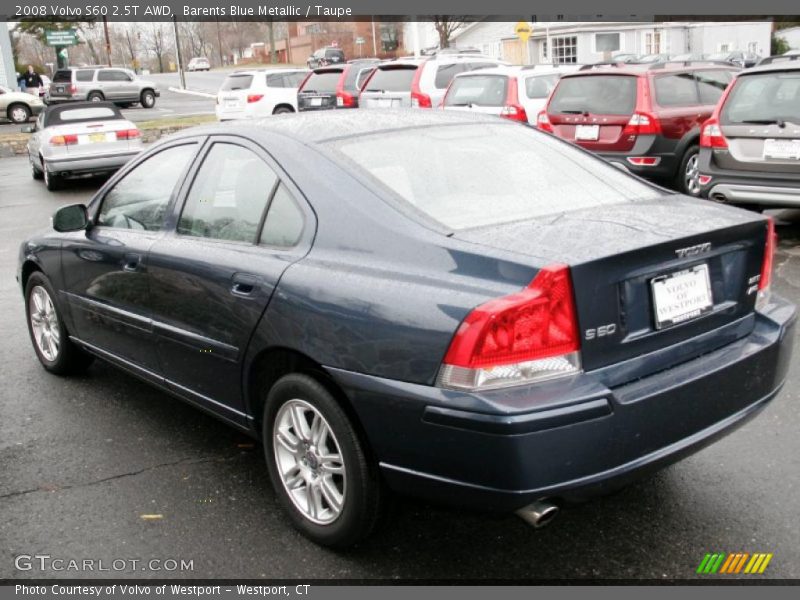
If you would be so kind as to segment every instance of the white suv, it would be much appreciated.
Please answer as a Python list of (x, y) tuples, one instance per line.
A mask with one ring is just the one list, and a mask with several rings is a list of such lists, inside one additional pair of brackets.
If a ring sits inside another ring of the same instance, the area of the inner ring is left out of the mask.
[(227, 76), (217, 95), (216, 106), (216, 114), (219, 121), (242, 119), (251, 119), (276, 114), (297, 112), (297, 89), (309, 72), (304, 69), (271, 68), (273, 69), (245, 70), (237, 71)]
[(470, 52), (466, 53), (453, 53), (440, 51), (440, 53), (422, 63), (412, 84), (411, 95), (411, 106), (415, 108), (436, 108), (440, 106), (448, 86), (455, 76), (460, 73), (486, 68), (510, 64), (488, 56)]

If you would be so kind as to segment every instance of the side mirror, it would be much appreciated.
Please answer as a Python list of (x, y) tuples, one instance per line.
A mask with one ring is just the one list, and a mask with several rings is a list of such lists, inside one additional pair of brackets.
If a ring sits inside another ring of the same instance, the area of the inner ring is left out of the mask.
[(68, 232), (85, 230), (89, 223), (88, 214), (86, 206), (82, 204), (73, 204), (61, 208), (52, 216), (52, 225), (55, 230), (59, 232)]
[(26, 125), (21, 128), (21, 132), (24, 133), (31, 133), (35, 132), (35, 126), (30, 125)]

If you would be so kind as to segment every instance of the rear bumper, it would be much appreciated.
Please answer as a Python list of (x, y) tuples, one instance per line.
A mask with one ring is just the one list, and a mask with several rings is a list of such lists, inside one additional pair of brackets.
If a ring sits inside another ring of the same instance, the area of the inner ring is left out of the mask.
[[(604, 492), (678, 460), (720, 438), (756, 415), (780, 390), (789, 367), (796, 314), (793, 305), (776, 297), (764, 313), (758, 313), (752, 333), (711, 353), (631, 383), (613, 388), (604, 387), (589, 372), (571, 379), (533, 387), (494, 391), (478, 395), (454, 392), (329, 369), (350, 398), (376, 454), (388, 485), (397, 490), (448, 503), (510, 512), (542, 497), (572, 499)], [(492, 405), (508, 408), (503, 412), (478, 412), (475, 408)]]
[(800, 207), (800, 174), (753, 171), (719, 169), (715, 164), (710, 150), (703, 148), (700, 153), (699, 170), (701, 175), (711, 176), (711, 180), (701, 188), (701, 196), (720, 202), (735, 204), (760, 204), (765, 206), (792, 207)]
[[(643, 135), (638, 137), (632, 149), (625, 152), (598, 152), (599, 156), (610, 162), (622, 164), (631, 172), (642, 177), (662, 180), (671, 179), (675, 176), (680, 165), (681, 156), (677, 156), (678, 141), (652, 135)], [(649, 157), (658, 159), (658, 164), (651, 166), (639, 166), (631, 163), (628, 159), (632, 157)]]
[(45, 158), (46, 168), (52, 174), (63, 176), (75, 176), (89, 174), (95, 174), (111, 172), (120, 168), (140, 152), (142, 150), (133, 150), (131, 151), (105, 156), (80, 156), (65, 158), (59, 158), (53, 159)]

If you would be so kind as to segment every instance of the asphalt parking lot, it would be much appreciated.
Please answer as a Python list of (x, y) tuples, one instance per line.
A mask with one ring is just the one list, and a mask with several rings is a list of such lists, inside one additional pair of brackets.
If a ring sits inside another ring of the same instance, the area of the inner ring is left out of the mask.
[[(3, 366), (0, 412), (0, 578), (78, 577), (130, 575), (135, 577), (460, 579), (691, 578), (705, 552), (769, 552), (775, 555), (763, 577), (786, 579), (800, 577), (800, 498), (800, 392), (800, 358), (795, 358), (784, 390), (756, 420), (704, 451), (616, 494), (565, 510), (549, 527), (535, 531), (513, 516), (494, 516), (451, 510), (401, 498), (379, 534), (355, 550), (340, 554), (317, 547), (294, 531), (277, 506), (259, 446), (208, 416), (98, 361), (83, 378), (63, 379), (47, 374), (38, 364), (28, 338), (22, 296), (14, 278), (19, 243), (32, 232), (48, 226), (48, 218), (60, 205), (87, 201), (100, 184), (95, 181), (76, 182), (54, 195), (32, 178), (25, 158), (0, 159), (0, 354)], [(132, 570), (107, 573), (65, 573), (15, 570), (14, 556), (39, 553), (66, 559), (172, 559), (193, 561), (194, 571), (174, 572)], [(780, 241), (773, 290), (800, 303), (800, 211), (778, 211)], [(142, 515), (162, 515), (160, 519), (143, 520)]]

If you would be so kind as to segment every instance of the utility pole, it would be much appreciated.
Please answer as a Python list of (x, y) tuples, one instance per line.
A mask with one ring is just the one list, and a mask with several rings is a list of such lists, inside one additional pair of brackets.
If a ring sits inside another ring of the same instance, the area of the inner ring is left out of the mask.
[(372, 31), (373, 53), (373, 57), (377, 57), (378, 53), (377, 52), (376, 31), (374, 17), (373, 15), (372, 20)]
[(270, 18), (269, 23), (269, 31), (270, 53), (270, 60), (271, 64), (275, 64), (277, 61), (275, 46), (274, 25), (274, 20)]
[(103, 15), (103, 21), (105, 40), (105, 46), (107, 58), (108, 66), (111, 67), (112, 66), (111, 46), (108, 28), (107, 16)]
[(222, 45), (221, 30), (218, 16), (216, 19), (216, 26), (218, 41), (218, 51), (220, 66), (224, 66), (223, 52)]
[(176, 59), (180, 82), (180, 89), (186, 89), (185, 75), (182, 63), (178, 29), (176, 16), (173, 15), (173, 26), (175, 43), (176, 51)]

